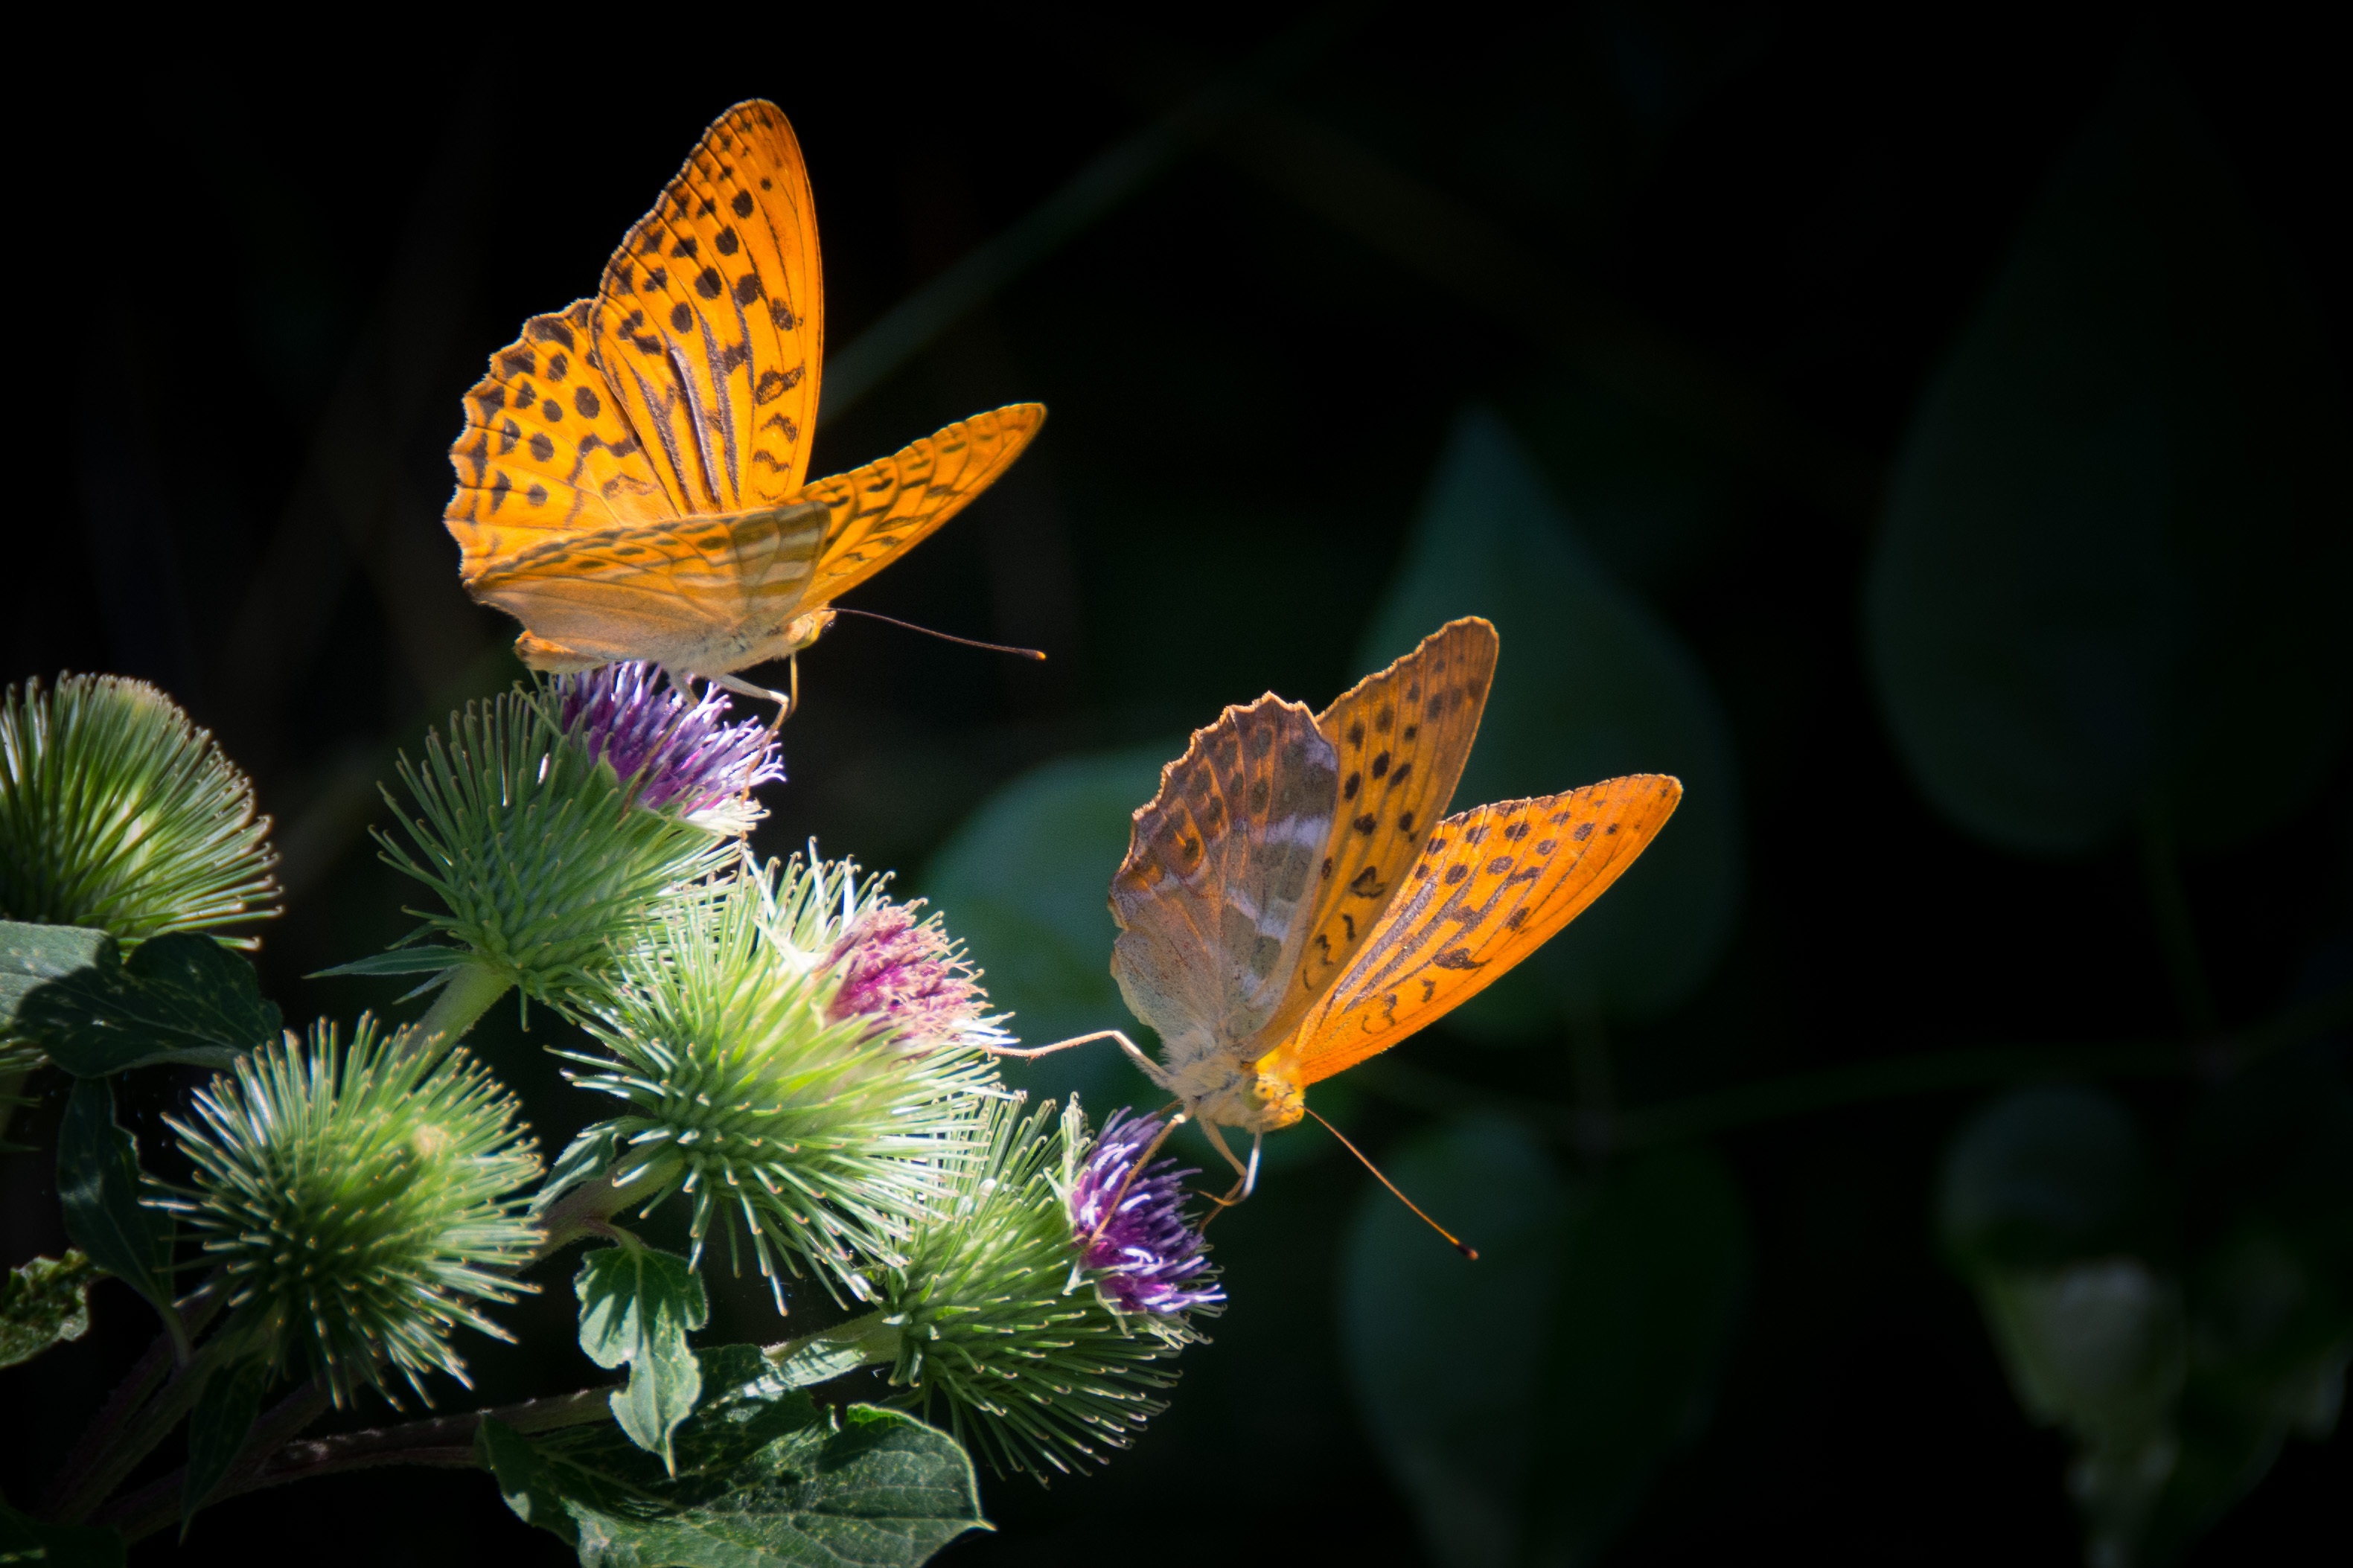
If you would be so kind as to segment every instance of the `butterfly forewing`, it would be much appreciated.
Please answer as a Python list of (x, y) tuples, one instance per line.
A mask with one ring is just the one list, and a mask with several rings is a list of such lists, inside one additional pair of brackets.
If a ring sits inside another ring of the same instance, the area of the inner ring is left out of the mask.
[(600, 531), (673, 516), (668, 496), (602, 374), (586, 355), (592, 302), (581, 300), (563, 313), (533, 318), (519, 340), (493, 356), (490, 373), (467, 394), (466, 428), (449, 450), (459, 484), (444, 520), (462, 548), (461, 570), (469, 582), (484, 568), (578, 531)]
[(1482, 618), (1467, 617), (1449, 624), (1381, 672), (1360, 682), (1317, 719), (1319, 729), (1335, 749), (1340, 780), (1335, 817), (1320, 871), (1316, 902), (1289, 1008), (1293, 1019), (1327, 989), (1370, 935), (1450, 802), (1475, 737), (1495, 666), (1498, 644), (1494, 627)]
[(1229, 708), (1215, 723), (1197, 732), (1186, 753), (1165, 770), (1159, 793), (1134, 818), (1130, 851), (1112, 884), (1111, 906), (1123, 931), (1114, 947), (1112, 968), (1132, 1008), (1157, 1031), (1177, 1063), (1249, 1038), (1271, 1016), (1290, 981), (1305, 932), (1315, 870), (1329, 829), (1337, 782), (1333, 755), (1306, 708), (1269, 695), (1246, 707)]
[(1280, 1053), (1275, 1068), (1303, 1085), (1328, 1077), (1401, 1041), (1468, 999), (1535, 950), (1599, 897), (1654, 837), (1680, 801), (1681, 784), (1670, 776), (1644, 774), (1616, 779), (1566, 794), (1481, 807), (1443, 820), (1408, 875), (1405, 886), (1346, 972)]
[(1014, 405), (955, 423), (887, 458), (807, 487), (797, 500), (823, 503), (831, 516), (814, 584), (806, 598), (810, 608), (825, 604), (865, 580), (940, 527), (995, 480), (1034, 437), (1046, 417), (1042, 405)]
[(804, 481), (818, 397), (822, 348), (821, 288), (813, 205), (799, 147), (782, 111), (755, 100), (731, 110), (712, 126), (661, 196), (608, 262), (594, 310), (595, 358), (623, 405), (675, 510), (682, 514), (743, 512), (783, 501)]

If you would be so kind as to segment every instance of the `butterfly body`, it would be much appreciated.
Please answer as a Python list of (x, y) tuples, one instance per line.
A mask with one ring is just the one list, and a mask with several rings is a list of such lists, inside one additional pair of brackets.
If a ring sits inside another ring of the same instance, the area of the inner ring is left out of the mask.
[(449, 452), (459, 480), (444, 521), (461, 547), (461, 580), (474, 595), (523, 623), (517, 652), (534, 668), (564, 670), (642, 658), (678, 673), (719, 677), (798, 652), (827, 629), (830, 603), (942, 526), (1011, 463), (1043, 424), (1043, 408), (1023, 404), (973, 416), (851, 472), (805, 483), (822, 366), (823, 303), (813, 205), (798, 144), (781, 110), (755, 100), (723, 114), (607, 263), (597, 296), (530, 321), (467, 396), (467, 427)]
[(1156, 797), (1135, 814), (1128, 856), (1112, 882), (1111, 909), (1121, 929), (1111, 967), (1132, 1010), (1161, 1036), (1162, 1059), (1139, 1064), (1198, 1121), (1262, 1135), (1302, 1118), (1306, 1087), (1409, 1037), (1507, 971), (1590, 903), (1657, 833), (1681, 796), (1677, 780), (1649, 774), (1444, 816), (1476, 732), (1498, 653), (1493, 626), (1473, 616), (1451, 623), (1318, 715), (1273, 696), (1226, 710), (1165, 771)]

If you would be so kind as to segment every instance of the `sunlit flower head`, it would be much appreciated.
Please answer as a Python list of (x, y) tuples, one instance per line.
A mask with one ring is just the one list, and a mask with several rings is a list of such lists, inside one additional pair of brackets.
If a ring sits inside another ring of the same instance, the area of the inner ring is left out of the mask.
[(583, 675), (558, 677), (551, 685), (559, 728), (626, 781), (635, 781), (635, 801), (651, 809), (670, 811), (713, 831), (741, 835), (765, 815), (751, 794), (756, 785), (786, 777), (779, 748), (769, 726), (756, 721), (727, 723), (731, 704), (723, 690), (712, 685), (699, 700), (670, 684), (657, 668), (643, 662), (613, 664)]
[(462, 1053), (436, 1064), (380, 1039), (365, 1022), (346, 1047), (323, 1026), (306, 1043), (289, 1038), (254, 1052), (195, 1096), (193, 1119), (166, 1118), (194, 1167), (194, 1185), (150, 1200), (175, 1215), (200, 1238), (206, 1262), (221, 1270), (237, 1320), (284, 1370), (323, 1375), (339, 1405), (357, 1387), (400, 1377), (422, 1394), (429, 1371), (466, 1378), (449, 1335), (459, 1325), (508, 1338), (480, 1310), (533, 1289), (509, 1277), (533, 1255), (539, 1235), (524, 1217), (525, 1191), (541, 1171), (512, 1098)]
[(615, 1186), (654, 1178), (653, 1204), (676, 1192), (691, 1200), (691, 1233), (698, 1258), (706, 1242), (747, 1243), (783, 1308), (782, 1279), (812, 1265), (826, 1287), (862, 1295), (870, 1262), (896, 1257), (905, 1237), (944, 1202), (960, 1170), (982, 1152), (986, 1101), (997, 1089), (994, 1061), (969, 1043), (945, 1039), (924, 1050), (899, 1049), (899, 1036), (861, 1015), (835, 1017), (832, 952), (858, 911), (856, 867), (796, 860), (749, 868), (668, 915), (657, 939), (621, 959), (603, 995), (583, 1011), (605, 1054), (579, 1057), (575, 1082), (628, 1102), (624, 1114), (582, 1135), (604, 1141)]
[(1160, 1116), (1135, 1118), (1115, 1111), (1081, 1163), (1066, 1197), (1071, 1229), (1082, 1244), (1083, 1267), (1096, 1273), (1095, 1285), (1118, 1311), (1165, 1316), (1221, 1306), (1225, 1296), (1210, 1274), (1204, 1238), (1186, 1218), (1184, 1178), (1198, 1173), (1162, 1157), (1139, 1173), (1136, 1166), (1166, 1125)]

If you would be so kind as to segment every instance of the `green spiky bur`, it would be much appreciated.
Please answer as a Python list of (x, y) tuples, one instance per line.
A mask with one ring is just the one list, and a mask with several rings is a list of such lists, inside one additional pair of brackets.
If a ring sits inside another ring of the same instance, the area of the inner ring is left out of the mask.
[(413, 849), (379, 832), (385, 861), (434, 889), (444, 906), (442, 912), (418, 911), (427, 923), (416, 935), (464, 947), (477, 963), (536, 998), (560, 1005), (596, 986), (614, 951), (636, 944), (661, 908), (728, 864), (739, 852), (734, 840), (672, 815), (638, 806), (623, 780), (554, 728), (541, 700), (518, 690), (453, 714), (448, 737), (430, 733), (421, 762), (403, 758), (398, 769), (420, 815), (402, 815)]
[(396, 1048), (364, 1020), (346, 1048), (330, 1026), (253, 1053), (194, 1096), (194, 1119), (165, 1118), (195, 1167), (192, 1187), (165, 1189), (151, 1202), (175, 1214), (201, 1240), (206, 1259), (222, 1270), (233, 1315), (228, 1331), (266, 1341), (276, 1365), (324, 1374), (339, 1405), (362, 1384), (382, 1388), (394, 1373), (424, 1396), (423, 1375), (439, 1370), (465, 1382), (464, 1365), (448, 1342), (458, 1325), (507, 1338), (480, 1310), (533, 1289), (507, 1277), (533, 1256), (540, 1235), (524, 1218), (522, 1192), (540, 1173), (535, 1150), (516, 1120), (517, 1102), (480, 1066), (459, 1055), (435, 1062)]
[(1085, 1122), (1074, 1102), (1053, 1127), (1051, 1101), (1024, 1116), (1015, 1105), (997, 1101), (987, 1111), (986, 1158), (955, 1173), (949, 1202), (907, 1240), (902, 1260), (876, 1269), (871, 1284), (885, 1322), (899, 1329), (899, 1354), (892, 1376), (925, 1412), (935, 1397), (946, 1405), (951, 1433), (1005, 1471), (1069, 1472), (1082, 1461), (1108, 1462), (1107, 1449), (1123, 1448), (1162, 1404), (1146, 1391), (1171, 1386), (1176, 1374), (1158, 1366), (1201, 1336), (1179, 1320), (1124, 1316), (1113, 1310), (1088, 1279), (1063, 1194), (1087, 1142)]
[(129, 942), (172, 931), (212, 931), (276, 914), (267, 818), (256, 816), (251, 784), (168, 697), (147, 683), (115, 677), (68, 676), (46, 692), (36, 680), (0, 696), (0, 919), (99, 929)]
[(617, 1156), (605, 1178), (616, 1188), (651, 1181), (647, 1208), (681, 1191), (692, 1200), (691, 1228), (697, 1262), (714, 1226), (726, 1232), (732, 1258), (745, 1241), (783, 1310), (782, 1279), (808, 1266), (830, 1292), (863, 1295), (868, 1260), (891, 1258), (985, 1147), (984, 1109), (998, 1089), (993, 1059), (967, 1039), (932, 1040), (917, 1047), (869, 1016), (832, 1019), (828, 1009), (840, 979), (828, 965), (834, 945), (875, 894), (849, 866), (808, 866), (798, 860), (751, 868), (665, 913), (658, 938), (620, 960), (599, 999), (581, 1008), (583, 1021), (609, 1055), (579, 1057), (575, 1083), (627, 1100), (629, 1112), (587, 1131), (575, 1149), (608, 1144)]

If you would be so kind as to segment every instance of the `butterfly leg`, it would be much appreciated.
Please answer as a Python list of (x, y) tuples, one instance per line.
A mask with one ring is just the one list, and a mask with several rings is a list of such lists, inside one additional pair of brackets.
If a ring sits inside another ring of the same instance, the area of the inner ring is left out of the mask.
[(987, 1047), (990, 1054), (1001, 1057), (1031, 1059), (1105, 1039), (1114, 1040), (1136, 1066), (1158, 1087), (1169, 1089), (1163, 1069), (1120, 1030), (1108, 1028), (1038, 1047)]
[(732, 692), (753, 699), (772, 701), (778, 705), (778, 711), (768, 728), (773, 734), (797, 706), (797, 677), (796, 661), (791, 685), (793, 689), (789, 693), (776, 691), (730, 675), (722, 675), (709, 678), (717, 685)]

